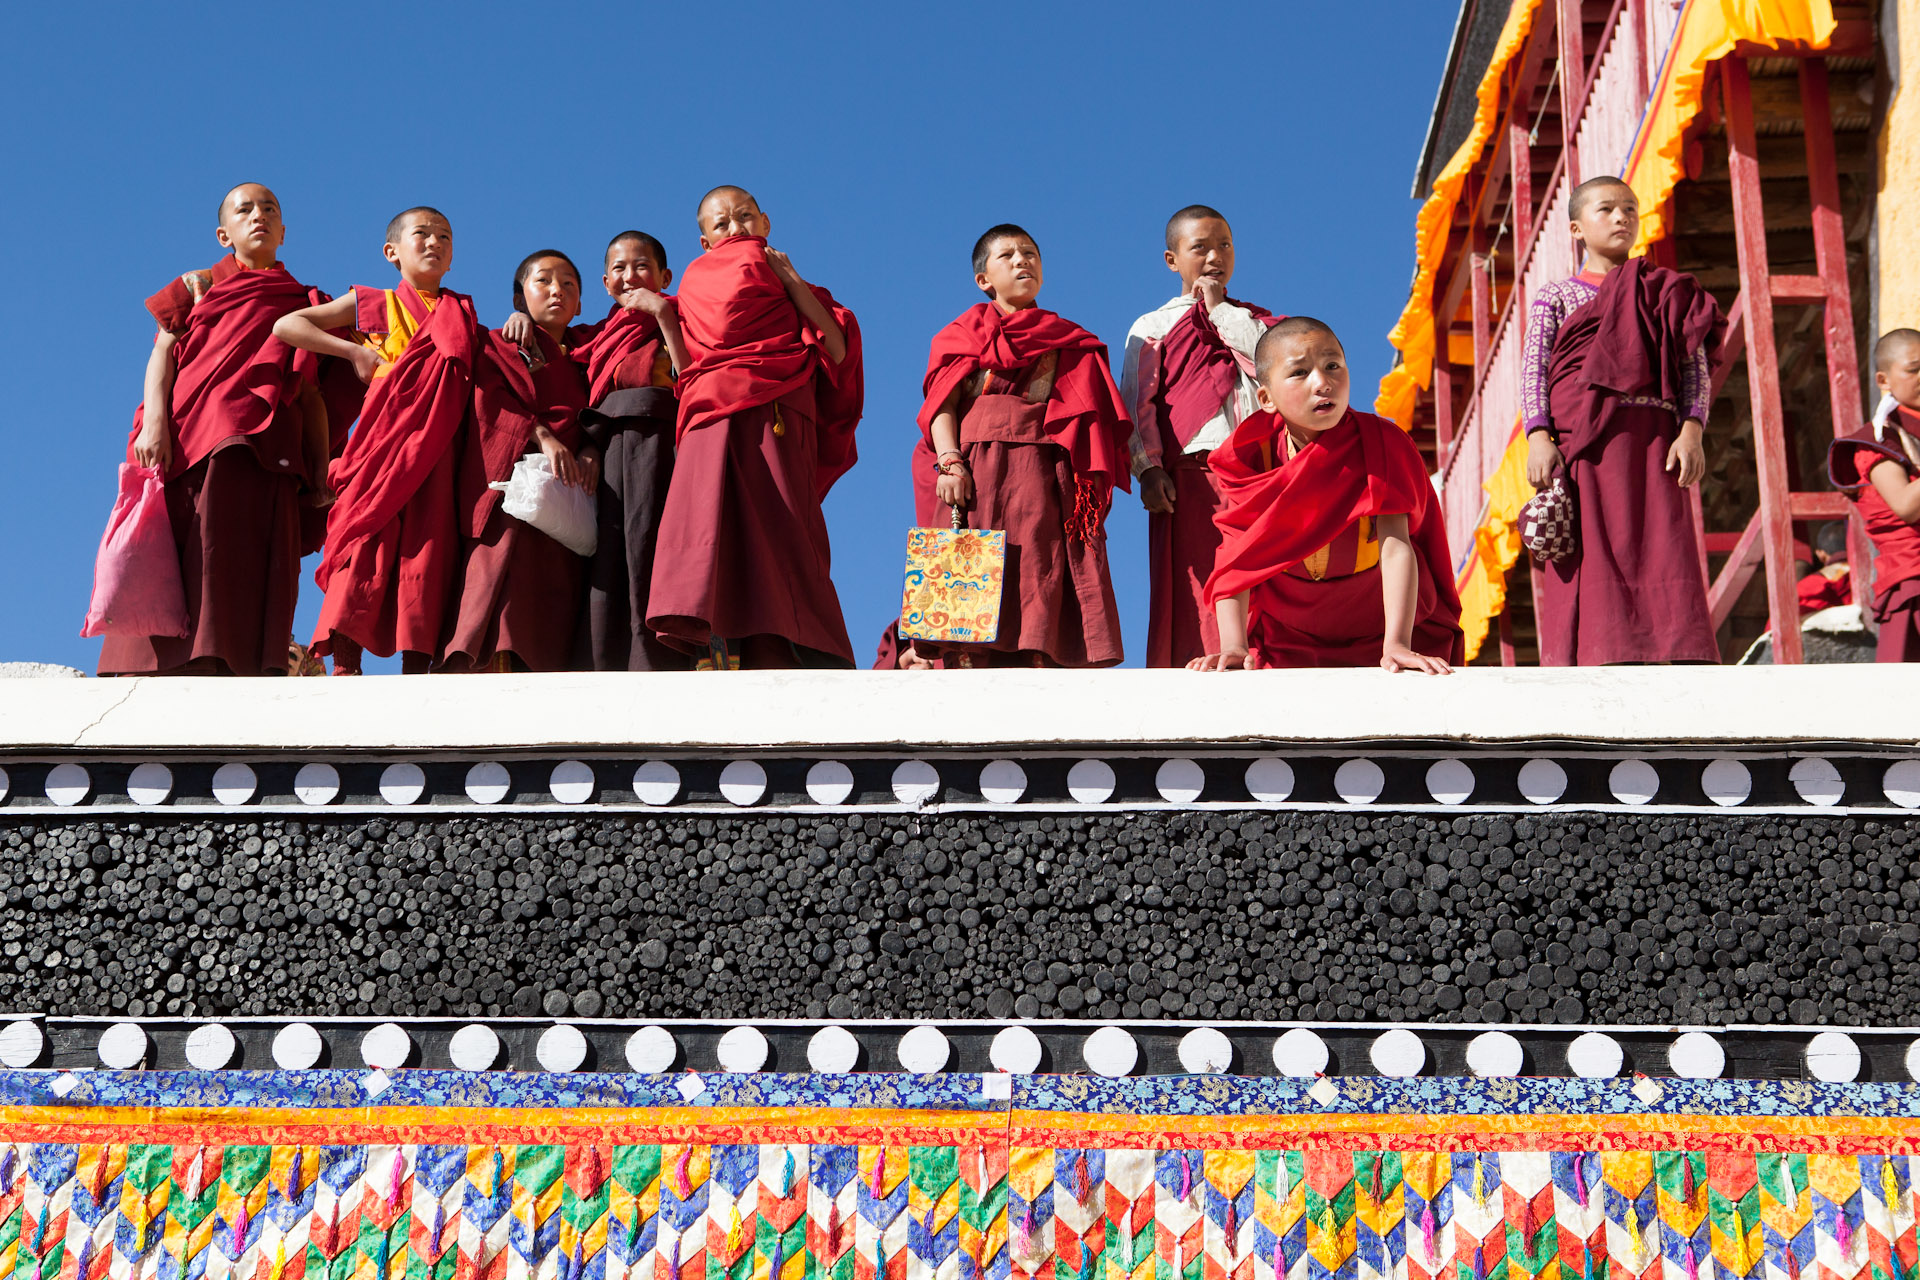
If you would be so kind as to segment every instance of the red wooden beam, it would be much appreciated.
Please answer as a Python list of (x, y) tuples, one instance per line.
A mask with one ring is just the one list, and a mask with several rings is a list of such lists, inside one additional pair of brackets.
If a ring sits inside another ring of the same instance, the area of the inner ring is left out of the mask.
[(1580, 105), (1585, 99), (1585, 60), (1582, 0), (1555, 0), (1560, 76), (1560, 101), (1565, 169), (1570, 185), (1577, 186), (1581, 179), (1577, 140)]
[(1432, 392), (1436, 438), (1435, 451), (1436, 462), (1446, 456), (1454, 435), (1454, 425), (1452, 395), (1452, 368), (1447, 347), (1447, 337), (1443, 328), (1438, 332), (1433, 369)]
[(1777, 665), (1796, 665), (1803, 660), (1796, 589), (1792, 576), (1792, 515), (1769, 270), (1765, 220), (1747, 63), (1740, 57), (1729, 57), (1720, 64), (1726, 112), (1729, 170), (1741, 286), (1746, 315), (1746, 353), (1760, 495), (1755, 521), (1765, 559), (1764, 569)]
[(1628, 19), (1634, 31), (1634, 46), (1637, 51), (1636, 69), (1639, 88), (1638, 98), (1643, 104), (1651, 92), (1652, 82), (1655, 69), (1649, 53), (1646, 0), (1628, 0)]
[[(1763, 558), (1761, 537), (1764, 509), (1755, 512), (1744, 531), (1736, 539), (1718, 577), (1714, 579), (1708, 591), (1708, 604), (1711, 622), (1716, 631), (1724, 624), (1734, 604), (1745, 589)], [(1798, 627), (1793, 631), (1797, 641)]]
[[(1847, 267), (1844, 224), (1838, 188), (1826, 63), (1825, 58), (1808, 58), (1799, 67), (1817, 269), (1816, 285), (1821, 286), (1832, 427), (1836, 439), (1856, 429), (1864, 418)], [(1861, 567), (1873, 562), (1863, 520), (1849, 512), (1849, 563)], [(1853, 603), (1864, 606), (1872, 596), (1868, 573), (1851, 575)]]
[(1728, 324), (1721, 344), (1713, 359), (1711, 382), (1711, 397), (1717, 398), (1728, 376), (1746, 350), (1746, 314), (1745, 297), (1743, 293), (1737, 296), (1728, 313)]

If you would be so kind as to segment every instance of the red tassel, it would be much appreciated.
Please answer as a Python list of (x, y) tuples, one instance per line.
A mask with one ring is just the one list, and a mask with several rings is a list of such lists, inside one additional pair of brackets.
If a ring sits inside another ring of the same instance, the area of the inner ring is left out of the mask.
[(1689, 1154), (1682, 1152), (1681, 1156), (1683, 1171), (1683, 1200), (1690, 1205), (1695, 1195), (1695, 1181), (1692, 1163)]
[(1376, 1155), (1372, 1168), (1372, 1175), (1371, 1196), (1376, 1205), (1381, 1203), (1383, 1195), (1383, 1175), (1384, 1153)]
[(1077, 1200), (1084, 1207), (1087, 1203), (1091, 1194), (1090, 1174), (1085, 1154), (1084, 1151), (1077, 1156), (1075, 1166), (1075, 1174), (1078, 1187)]
[(1226, 1203), (1225, 1222), (1225, 1231), (1229, 1244), (1229, 1248), (1232, 1248), (1232, 1242), (1237, 1236), (1238, 1221), (1236, 1203), (1230, 1199)]
[(831, 1204), (827, 1228), (827, 1261), (831, 1262), (837, 1256), (839, 1249), (838, 1241), (840, 1222), (838, 1205), (836, 1201)]
[(1785, 1269), (1789, 1280), (1800, 1280), (1801, 1271), (1797, 1256), (1790, 1243), (1785, 1248)]
[(1522, 1243), (1524, 1251), (1528, 1254), (1532, 1254), (1534, 1242), (1539, 1230), (1536, 1210), (1533, 1200), (1527, 1199), (1524, 1207), (1522, 1229)]

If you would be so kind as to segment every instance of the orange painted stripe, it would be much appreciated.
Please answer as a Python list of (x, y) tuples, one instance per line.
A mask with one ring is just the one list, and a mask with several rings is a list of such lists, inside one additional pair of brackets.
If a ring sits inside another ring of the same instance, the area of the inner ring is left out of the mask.
[(732, 1142), (966, 1144), (1006, 1129), (1005, 1113), (871, 1109), (693, 1107), (581, 1109), (412, 1107), (324, 1109), (109, 1107), (0, 1107), (0, 1132), (10, 1141), (61, 1142), (190, 1141), (204, 1145), (268, 1143), (435, 1143), (526, 1144), (568, 1142), (585, 1135), (607, 1142)]

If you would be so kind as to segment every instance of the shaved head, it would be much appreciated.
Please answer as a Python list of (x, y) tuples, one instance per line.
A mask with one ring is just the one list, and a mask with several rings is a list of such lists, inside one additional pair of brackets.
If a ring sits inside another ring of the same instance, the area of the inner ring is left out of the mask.
[(696, 214), (697, 218), (712, 200), (723, 194), (733, 195), (743, 198), (758, 207), (756, 198), (748, 190), (736, 185), (724, 184), (711, 189), (703, 195), (697, 207)]
[(237, 193), (249, 189), (254, 189), (261, 193), (269, 200), (278, 205), (277, 196), (264, 184), (253, 182), (244, 182), (234, 186), (222, 197), (216, 220), (224, 219)]
[(450, 219), (443, 213), (431, 206), (415, 206), (402, 211), (391, 220), (386, 231), (385, 242), (389, 244), (398, 243), (408, 224), (417, 217), (425, 216), (437, 219), (451, 231)]
[(1618, 176), (1602, 175), (1586, 180), (1575, 187), (1570, 197), (1568, 217), (1571, 221), (1579, 219), (1594, 194), (1601, 190), (1617, 188), (1632, 192), (1631, 186)]
[(1173, 214), (1166, 225), (1165, 240), (1167, 249), (1172, 250), (1176, 248), (1180, 233), (1188, 223), (1204, 219), (1212, 219), (1227, 223), (1225, 217), (1217, 210), (1211, 207), (1199, 204), (1194, 204), (1185, 207)]
[(603, 270), (611, 262), (614, 250), (623, 243), (631, 242), (644, 246), (653, 256), (658, 267), (664, 270), (669, 266), (667, 253), (660, 241), (649, 233), (637, 230), (627, 230), (620, 233), (610, 240), (603, 256)]
[(1330, 326), (1323, 322), (1308, 316), (1289, 316), (1268, 328), (1258, 341), (1255, 351), (1256, 380), (1264, 382), (1273, 361), (1278, 358), (1280, 349), (1287, 339), (1303, 335), (1326, 335), (1344, 350), (1344, 346)]
[(1920, 330), (1909, 328), (1897, 328), (1882, 335), (1875, 344), (1873, 353), (1876, 372), (1888, 372), (1892, 367), (1909, 349), (1920, 345)]

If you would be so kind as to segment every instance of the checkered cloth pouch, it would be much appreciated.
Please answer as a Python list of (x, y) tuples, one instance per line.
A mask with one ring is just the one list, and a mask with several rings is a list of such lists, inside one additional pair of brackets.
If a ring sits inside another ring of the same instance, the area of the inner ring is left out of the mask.
[(1528, 552), (1540, 563), (1553, 563), (1564, 559), (1573, 553), (1577, 544), (1576, 516), (1573, 495), (1563, 476), (1555, 476), (1547, 488), (1537, 491), (1522, 509), (1519, 524), (1521, 542)]

